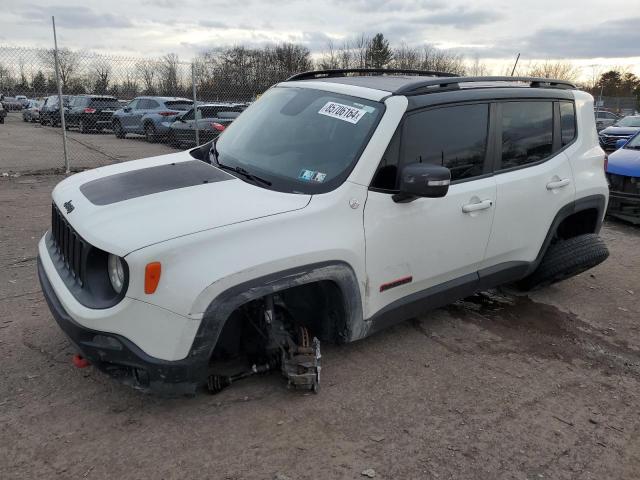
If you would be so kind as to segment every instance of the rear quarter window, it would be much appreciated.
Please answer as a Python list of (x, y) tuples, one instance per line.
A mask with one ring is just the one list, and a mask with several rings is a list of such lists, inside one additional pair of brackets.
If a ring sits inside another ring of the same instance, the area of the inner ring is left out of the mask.
[(551, 155), (553, 151), (553, 101), (516, 101), (502, 103), (502, 117), (501, 122), (502, 142), (501, 170), (518, 167), (543, 160)]

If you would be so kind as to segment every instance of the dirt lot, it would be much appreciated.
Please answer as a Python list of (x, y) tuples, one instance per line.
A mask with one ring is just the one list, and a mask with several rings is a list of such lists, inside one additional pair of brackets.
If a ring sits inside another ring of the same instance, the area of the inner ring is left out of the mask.
[(637, 479), (640, 475), (640, 325), (640, 229), (609, 222), (602, 233), (611, 250), (610, 260), (592, 271), (528, 297), (505, 293), (480, 295), (400, 325), (353, 345), (323, 348), (323, 387), (319, 395), (289, 393), (277, 374), (247, 380), (214, 397), (203, 393), (194, 398), (167, 400), (141, 394), (119, 384), (91, 368), (79, 370), (71, 366), (72, 349), (50, 315), (39, 288), (35, 266), (36, 242), (49, 225), (50, 191), (61, 176), (26, 176), (0, 179), (0, 347), (3, 371), (0, 379), (0, 478), (82, 478), (358, 479), (366, 469), (374, 469), (376, 479), (542, 479)]
[[(0, 173), (44, 171), (64, 168), (64, 162), (62, 138), (62, 129), (48, 126), (44, 127), (38, 124), (24, 123), (20, 112), (10, 112), (4, 124), (0, 126)], [(117, 139), (112, 132), (81, 134), (75, 129), (67, 132), (69, 161), (72, 171), (88, 168), (92, 168), (122, 161), (175, 152), (171, 147), (163, 144), (150, 144), (140, 136), (130, 135), (125, 139)]]

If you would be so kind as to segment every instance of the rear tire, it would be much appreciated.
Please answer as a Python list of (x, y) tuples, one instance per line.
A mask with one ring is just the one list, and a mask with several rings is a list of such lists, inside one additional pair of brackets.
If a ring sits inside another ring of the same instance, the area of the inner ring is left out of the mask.
[(149, 123), (144, 126), (145, 137), (148, 143), (156, 143), (157, 139), (157, 136), (154, 125), (150, 123)]
[(181, 143), (178, 140), (175, 133), (176, 132), (170, 131), (168, 135), (168, 141), (171, 147), (175, 148), (177, 149), (181, 147)]
[(124, 131), (120, 121), (115, 119), (112, 123), (112, 128), (116, 138), (122, 139), (126, 137), (126, 133)]
[(609, 254), (607, 246), (598, 234), (584, 234), (574, 237), (559, 241), (549, 247), (537, 269), (529, 276), (518, 282), (518, 287), (524, 290), (537, 289), (570, 278), (598, 265), (608, 258)]
[(79, 121), (79, 129), (80, 133), (85, 134), (89, 132), (88, 128), (86, 125), (86, 124), (85, 120), (81, 119)]

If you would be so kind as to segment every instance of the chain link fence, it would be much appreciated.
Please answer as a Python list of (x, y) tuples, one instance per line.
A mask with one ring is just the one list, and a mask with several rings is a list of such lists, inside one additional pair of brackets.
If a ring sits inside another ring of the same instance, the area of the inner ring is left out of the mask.
[[(71, 172), (139, 158), (170, 153), (206, 142), (217, 135), (252, 102), (272, 85), (299, 71), (312, 68), (307, 51), (298, 51), (296, 45), (256, 49), (236, 47), (201, 54), (192, 62), (182, 62), (174, 53), (158, 58), (143, 58), (108, 56), (61, 48), (57, 52), (58, 72), (56, 76), (56, 49), (41, 49), (0, 46), (0, 93), (6, 116), (4, 124), (0, 126), (0, 173), (65, 171), (65, 159), (61, 112), (64, 116), (68, 165)], [(64, 108), (60, 109), (58, 98), (58, 79), (62, 92)], [(194, 100), (198, 107), (197, 111), (193, 109)]]

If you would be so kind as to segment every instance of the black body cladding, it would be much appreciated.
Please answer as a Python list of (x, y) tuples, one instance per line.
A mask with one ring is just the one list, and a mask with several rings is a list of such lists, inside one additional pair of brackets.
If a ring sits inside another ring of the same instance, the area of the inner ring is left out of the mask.
[(234, 179), (233, 177), (212, 166), (197, 160), (192, 161), (180, 162), (146, 168), (117, 174), (90, 181), (81, 186), (80, 190), (91, 203), (100, 206), (107, 205), (139, 197), (176, 189)]

